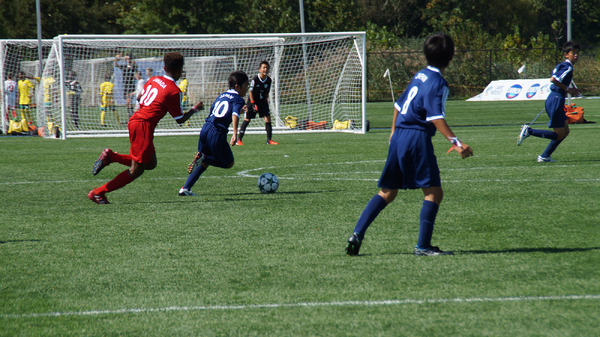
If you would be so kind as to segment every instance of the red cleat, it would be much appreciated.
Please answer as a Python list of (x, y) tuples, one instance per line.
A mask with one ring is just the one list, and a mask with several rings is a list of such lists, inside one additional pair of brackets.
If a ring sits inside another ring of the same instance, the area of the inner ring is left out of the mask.
[(103, 150), (103, 151), (99, 157), (95, 162), (93, 166), (92, 173), (94, 176), (98, 174), (103, 168), (109, 165), (112, 161), (112, 157), (114, 152), (111, 149), (107, 148)]
[(279, 145), (279, 143), (272, 140), (270, 140), (266, 142), (268, 143), (266, 144), (271, 145)]
[(90, 191), (88, 195), (88, 198), (94, 202), (98, 204), (110, 204), (105, 195), (106, 194), (99, 194), (95, 192), (95, 188), (94, 190)]
[(236, 142), (236, 145), (239, 146), (243, 146), (244, 145), (241, 140), (238, 139)]

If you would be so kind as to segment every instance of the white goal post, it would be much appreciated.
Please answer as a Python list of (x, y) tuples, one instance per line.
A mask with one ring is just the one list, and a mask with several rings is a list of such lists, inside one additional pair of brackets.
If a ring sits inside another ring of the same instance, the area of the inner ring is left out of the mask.
[[(270, 77), (274, 80), (269, 101), (274, 133), (297, 132), (323, 132), (327, 131), (363, 133), (367, 131), (366, 112), (366, 32), (341, 32), (337, 33), (209, 35), (62, 35), (55, 38), (40, 81), (49, 84), (37, 92), (37, 103), (45, 108), (37, 110), (37, 124), (46, 126), (46, 136), (53, 137), (52, 127), (58, 127), (61, 138), (84, 137), (126, 136), (129, 113), (126, 104), (121, 67), (115, 67), (115, 55), (131, 55), (146, 81), (145, 69), (152, 68), (154, 75), (164, 75), (162, 57), (168, 51), (180, 51), (185, 57), (184, 71), (188, 82), (188, 102), (191, 106), (201, 100), (205, 103), (206, 110), (199, 112), (181, 127), (172, 118), (164, 118), (157, 127), (155, 135), (198, 134), (208, 113), (208, 109), (217, 96), (228, 89), (227, 80), (231, 71), (242, 70), (251, 78), (257, 74), (260, 62), (266, 60), (271, 64)], [(113, 84), (116, 109), (100, 113), (100, 85), (106, 78)], [(73, 95), (64, 84), (73, 73), (82, 86), (79, 103), (74, 110), (71, 102)], [(261, 118), (255, 118), (247, 129), (248, 133), (264, 131), (264, 123)], [(118, 60), (118, 65), (125, 65), (124, 61)], [(104, 122), (101, 126), (101, 114)]]

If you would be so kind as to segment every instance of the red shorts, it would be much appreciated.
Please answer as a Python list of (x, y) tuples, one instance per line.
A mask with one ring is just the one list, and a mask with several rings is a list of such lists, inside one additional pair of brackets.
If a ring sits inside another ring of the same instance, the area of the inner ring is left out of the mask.
[(145, 121), (139, 120), (130, 120), (128, 125), (130, 142), (131, 143), (130, 154), (135, 162), (146, 164), (151, 163), (155, 155), (155, 148), (153, 142), (155, 126)]

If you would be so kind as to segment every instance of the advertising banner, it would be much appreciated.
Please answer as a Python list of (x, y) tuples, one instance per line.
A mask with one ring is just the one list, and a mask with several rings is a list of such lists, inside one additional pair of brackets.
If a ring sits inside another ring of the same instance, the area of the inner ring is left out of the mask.
[(522, 79), (500, 80), (490, 82), (483, 92), (480, 94), (467, 100), (468, 101), (501, 101), (524, 100), (545, 100), (550, 92), (550, 87), (551, 83), (547, 77), (543, 79)]

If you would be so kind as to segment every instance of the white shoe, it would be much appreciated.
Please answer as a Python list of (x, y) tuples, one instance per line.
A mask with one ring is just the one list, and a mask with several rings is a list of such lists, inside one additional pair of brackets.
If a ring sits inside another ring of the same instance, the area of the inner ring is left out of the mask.
[(537, 162), (541, 163), (542, 162), (556, 162), (556, 160), (555, 160), (550, 157), (543, 157), (540, 155), (538, 155), (537, 160)]
[(190, 190), (186, 189), (182, 187), (179, 191), (178, 194), (180, 196), (196, 196), (198, 195), (194, 193)]
[(528, 125), (523, 125), (521, 129), (520, 133), (518, 137), (517, 145), (520, 146), (526, 138), (530, 136), (529, 132), (530, 128)]

